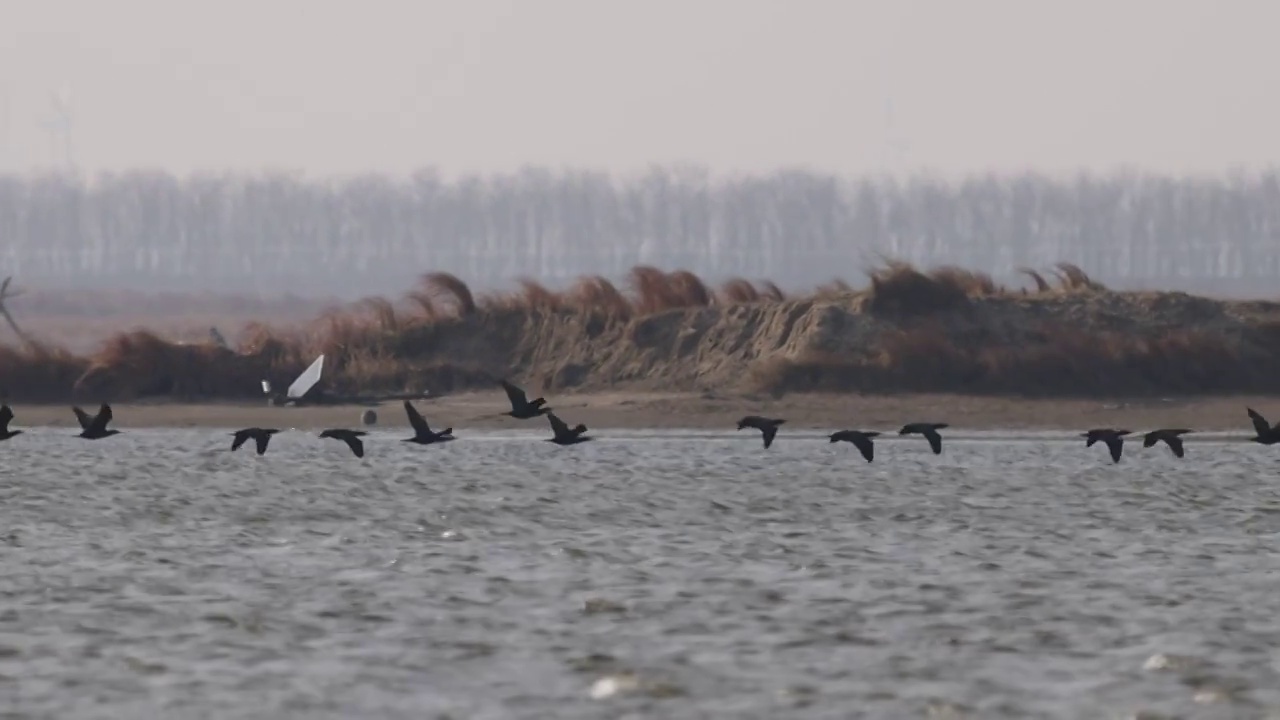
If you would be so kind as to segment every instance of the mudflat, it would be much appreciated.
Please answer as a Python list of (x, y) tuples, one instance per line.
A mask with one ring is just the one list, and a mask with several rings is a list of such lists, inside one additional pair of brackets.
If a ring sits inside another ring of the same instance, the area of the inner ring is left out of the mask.
[[(1059, 430), (1077, 432), (1096, 427), (1115, 427), (1136, 431), (1167, 427), (1182, 427), (1202, 431), (1239, 431), (1243, 437), (1253, 431), (1245, 407), (1252, 407), (1275, 422), (1280, 419), (1280, 396), (1171, 397), (1160, 399), (1088, 399), (1074, 400), (929, 394), (868, 395), (799, 393), (779, 397), (707, 393), (596, 392), (547, 395), (552, 410), (569, 423), (584, 423), (594, 430), (619, 429), (735, 429), (737, 418), (751, 413), (784, 418), (788, 429), (859, 429), (894, 430), (905, 422), (942, 421), (959, 430)], [(365, 407), (353, 405), (294, 407), (273, 407), (263, 403), (189, 403), (158, 401), (113, 404), (115, 427), (190, 427), (235, 428), (252, 426), (310, 428), (359, 426)], [(542, 420), (518, 421), (500, 414), (510, 409), (501, 390), (493, 392), (470, 392), (420, 400), (415, 403), (435, 429), (533, 429), (547, 427)], [(67, 405), (15, 405), (14, 427), (75, 426), (75, 419)], [(408, 427), (406, 416), (399, 402), (388, 402), (373, 408), (378, 415), (377, 427)]]

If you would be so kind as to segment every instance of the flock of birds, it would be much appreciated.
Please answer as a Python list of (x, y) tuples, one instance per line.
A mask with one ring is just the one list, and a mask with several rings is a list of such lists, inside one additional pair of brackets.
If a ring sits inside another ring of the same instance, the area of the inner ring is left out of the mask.
[[(583, 423), (570, 427), (546, 406), (546, 400), (540, 397), (530, 401), (523, 390), (505, 380), (499, 381), (507, 393), (512, 409), (501, 414), (522, 420), (545, 416), (549, 421), (553, 435), (548, 441), (562, 446), (578, 444), (592, 440), (586, 433), (588, 429)], [(113, 420), (113, 411), (109, 404), (103, 403), (97, 414), (92, 416), (78, 406), (72, 408), (82, 431), (75, 437), (90, 440), (98, 440), (120, 434), (119, 430), (109, 429), (108, 424)], [(437, 444), (454, 440), (452, 427), (434, 432), (424, 416), (406, 399), (403, 404), (414, 435), (403, 441), (423, 445)], [(235, 451), (253, 439), (258, 455), (266, 454), (272, 436), (280, 432), (278, 428), (251, 427), (234, 431), (231, 450)], [(347, 428), (328, 428), (319, 433), (319, 437), (343, 441), (357, 458), (364, 458), (364, 444), (362, 438), (368, 433)], [(11, 406), (0, 404), (0, 441), (10, 439), (24, 432), (20, 430), (12, 430), (8, 427), (14, 416)]]
[[(529, 400), (525, 391), (504, 379), (499, 381), (508, 397), (512, 410), (500, 414), (522, 420), (546, 416), (553, 435), (546, 441), (563, 446), (591, 441), (584, 423), (571, 427), (554, 413), (542, 397)], [(402, 441), (423, 445), (437, 444), (454, 440), (452, 427), (434, 432), (424, 416), (406, 399), (402, 404), (415, 435)], [(76, 437), (91, 440), (103, 439), (121, 433), (107, 427), (113, 418), (112, 408), (104, 402), (96, 415), (91, 416), (79, 407), (72, 408), (82, 430)], [(1125, 438), (1133, 433), (1129, 429), (1095, 428), (1082, 433), (1087, 448), (1101, 441), (1107, 448), (1114, 463), (1120, 462)], [(855, 446), (868, 463), (874, 458), (874, 440), (881, 432), (846, 429), (828, 435), (830, 443), (848, 442)], [(1194, 431), (1183, 428), (1165, 428), (1143, 433), (1143, 448), (1149, 448), (1162, 441), (1177, 458), (1184, 457), (1183, 435)], [(232, 432), (231, 451), (237, 450), (250, 440), (254, 441), (258, 456), (265, 454), (272, 436), (281, 431), (276, 428), (249, 427)], [(942, 438), (938, 431), (949, 427), (948, 423), (916, 422), (901, 426), (897, 435), (922, 435), (935, 455), (942, 453)], [(761, 431), (764, 449), (771, 448), (784, 419), (750, 415), (739, 419), (736, 429), (752, 428)], [(1273, 425), (1252, 408), (1245, 408), (1256, 432), (1250, 441), (1266, 445), (1280, 444), (1280, 421)], [(319, 433), (319, 437), (343, 441), (357, 458), (364, 458), (363, 431), (341, 428), (329, 428)], [(0, 441), (8, 440), (24, 432), (8, 428), (15, 415), (6, 403), (0, 406)]]
[[(1122, 455), (1124, 442), (1127, 436), (1133, 434), (1131, 430), (1111, 428), (1094, 428), (1081, 434), (1088, 448), (1100, 442), (1106, 446), (1114, 463), (1118, 463)], [(1162, 441), (1177, 458), (1183, 458), (1185, 454), (1182, 436), (1194, 431), (1184, 428), (1161, 428), (1143, 434), (1143, 448), (1150, 448)], [(849, 442), (858, 449), (867, 462), (872, 462), (874, 455), (874, 439), (882, 434), (876, 431), (840, 430), (829, 435), (830, 443)], [(945, 423), (932, 423), (918, 422), (906, 424), (898, 431), (899, 435), (919, 434), (925, 438), (934, 454), (942, 454), (942, 438), (938, 431), (949, 426)], [(1263, 416), (1251, 408), (1246, 408), (1256, 434), (1250, 441), (1266, 445), (1280, 443), (1280, 421), (1273, 425)], [(747, 416), (738, 421), (738, 430), (749, 427), (761, 430), (764, 447), (770, 448), (784, 419)]]

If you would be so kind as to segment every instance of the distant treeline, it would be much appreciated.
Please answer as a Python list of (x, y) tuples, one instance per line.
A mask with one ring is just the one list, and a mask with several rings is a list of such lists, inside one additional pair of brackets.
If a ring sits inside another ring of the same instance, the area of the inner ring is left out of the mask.
[(735, 276), (770, 278), (784, 284), (809, 285), (837, 276), (852, 278), (883, 255), (926, 266), (956, 264), (1011, 278), (1019, 266), (1042, 267), (1060, 261), (1072, 262), (1099, 281), (1122, 286), (1140, 282), (1194, 288), (1264, 287), (1280, 276), (1280, 175), (1276, 172), (1218, 179), (1190, 179), (1132, 174), (1064, 179), (1035, 175), (977, 177), (955, 183), (923, 177), (900, 182), (880, 178), (848, 179), (802, 171), (715, 180), (699, 169), (662, 168), (625, 180), (600, 173), (531, 169), (516, 173), (445, 181), (429, 170), (403, 180), (375, 175), (342, 180), (306, 180), (285, 176), (191, 176), (141, 172), (104, 176), (90, 182), (60, 176), (0, 178), (0, 275), (13, 274), (29, 284), (103, 286), (356, 296), (407, 286), (424, 270), (457, 272), (482, 288), (529, 275), (552, 285), (585, 274), (620, 276), (637, 264), (689, 269), (711, 279)]

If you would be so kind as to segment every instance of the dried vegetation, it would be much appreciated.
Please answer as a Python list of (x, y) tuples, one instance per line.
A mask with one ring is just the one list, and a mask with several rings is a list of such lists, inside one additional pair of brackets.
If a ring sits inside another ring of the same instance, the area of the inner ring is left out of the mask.
[(282, 327), (250, 322), (232, 347), (171, 341), (147, 329), (110, 336), (93, 354), (81, 355), (47, 345), (0, 347), (0, 391), (15, 401), (37, 402), (164, 397), (179, 399), (260, 398), (259, 380), (285, 385), (319, 353), (327, 354), (326, 383), (335, 391), (443, 392), (491, 385), (498, 375), (532, 376), (559, 387), (749, 387), (770, 391), (876, 392), (927, 391), (1040, 395), (1072, 395), (1280, 391), (1273, 368), (1280, 350), (1280, 308), (1267, 303), (1241, 303), (1248, 316), (1226, 303), (1174, 293), (1119, 293), (1108, 291), (1074, 266), (1062, 263), (1047, 271), (1020, 269), (1029, 286), (1004, 287), (985, 274), (955, 267), (922, 270), (892, 260), (868, 271), (863, 288), (836, 279), (804, 296), (788, 297), (774, 284), (735, 278), (713, 288), (693, 273), (638, 266), (619, 284), (600, 276), (584, 277), (560, 290), (526, 278), (512, 292), (478, 295), (452, 273), (426, 273), (417, 287), (395, 301), (377, 296), (328, 310), (311, 321)]

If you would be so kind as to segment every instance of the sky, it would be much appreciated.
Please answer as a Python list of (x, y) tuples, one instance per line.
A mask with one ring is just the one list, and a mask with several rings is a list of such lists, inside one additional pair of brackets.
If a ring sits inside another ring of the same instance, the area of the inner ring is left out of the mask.
[(431, 165), (446, 174), (506, 172), (530, 165), (638, 173), (653, 165), (696, 164), (722, 175), (801, 167), (844, 174), (914, 171), (941, 173), (1110, 171), (1121, 167), (1182, 174), (1268, 167), (1280, 157), (1280, 96), (1275, 93), (1274, 69), (1280, 67), (1280, 2), (1234, 0), (334, 0), (0, 0), (0, 172), (40, 171), (67, 164), (67, 145), (53, 122), (58, 98), (70, 109), (70, 162), (85, 174), (148, 168), (176, 173), (280, 171), (315, 176), (410, 172)]

